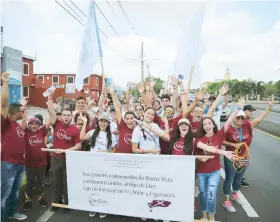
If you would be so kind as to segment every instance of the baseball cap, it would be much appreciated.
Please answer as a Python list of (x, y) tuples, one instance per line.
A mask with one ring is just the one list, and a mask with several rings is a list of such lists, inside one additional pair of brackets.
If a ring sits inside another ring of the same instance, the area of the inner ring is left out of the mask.
[(253, 105), (246, 105), (243, 107), (243, 111), (249, 110), (250, 111), (256, 111), (256, 109), (251, 106)]
[(106, 121), (110, 122), (110, 118), (109, 117), (106, 113), (102, 113), (99, 117), (99, 120), (108, 120)]
[(179, 120), (178, 125), (182, 124), (180, 123), (185, 123), (189, 125), (190, 125), (190, 121), (188, 119), (184, 118), (183, 118)]
[(245, 114), (243, 110), (239, 110), (239, 111), (236, 116), (236, 117), (241, 116), (245, 117), (246, 118)]
[(41, 121), (42, 124), (43, 122), (43, 116), (41, 114), (37, 114), (33, 116), (37, 118)]
[(29, 117), (27, 120), (28, 125), (29, 124), (33, 122), (38, 123), (40, 126), (41, 124), (40, 118), (39, 120), (37, 117)]

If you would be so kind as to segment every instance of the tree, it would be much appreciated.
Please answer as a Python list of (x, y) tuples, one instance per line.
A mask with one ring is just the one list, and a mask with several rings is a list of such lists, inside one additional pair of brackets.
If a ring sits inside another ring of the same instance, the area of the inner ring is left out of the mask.
[(157, 77), (147, 77), (146, 76), (145, 81), (149, 82), (147, 81), (156, 81), (154, 88), (156, 94), (159, 94), (161, 89), (166, 86), (162, 85), (164, 84), (164, 81), (161, 79)]
[(271, 82), (264, 84), (265, 90), (265, 95), (266, 97), (271, 96), (274, 94), (275, 96), (277, 92), (277, 88), (276, 85), (274, 85), (272, 81)]
[(277, 92), (276, 92), (279, 97), (280, 93), (280, 81), (279, 79), (276, 83), (275, 81), (275, 85), (277, 89)]

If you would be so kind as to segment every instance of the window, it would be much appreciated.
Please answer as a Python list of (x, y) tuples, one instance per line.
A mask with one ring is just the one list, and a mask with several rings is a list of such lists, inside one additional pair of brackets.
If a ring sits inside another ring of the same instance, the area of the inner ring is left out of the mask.
[(27, 63), (23, 63), (23, 75), (27, 75), (28, 77), (29, 73), (29, 64)]
[(89, 83), (89, 77), (88, 77), (84, 79), (84, 84), (88, 85)]
[(27, 97), (28, 99), (29, 95), (29, 87), (27, 86), (23, 86), (23, 97)]
[(38, 79), (42, 81), (43, 84), (44, 82), (44, 76), (42, 75), (38, 75), (37, 78)]
[(52, 83), (55, 84), (59, 84), (59, 76), (55, 75), (53, 76), (52, 77)]
[(100, 77), (96, 76), (96, 86), (99, 86), (99, 78)]
[(67, 76), (67, 83), (74, 83), (74, 76)]

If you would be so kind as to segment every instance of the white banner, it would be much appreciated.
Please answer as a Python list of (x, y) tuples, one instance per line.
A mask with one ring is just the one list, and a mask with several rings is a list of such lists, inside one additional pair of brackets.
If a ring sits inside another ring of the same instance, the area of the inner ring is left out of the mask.
[(68, 207), (72, 209), (105, 213), (115, 215), (124, 215), (134, 217), (178, 221), (194, 222), (194, 196), (195, 158), (191, 156), (177, 156), (155, 155), (94, 153), (77, 151), (66, 152), (67, 168), (68, 196), (69, 202)]

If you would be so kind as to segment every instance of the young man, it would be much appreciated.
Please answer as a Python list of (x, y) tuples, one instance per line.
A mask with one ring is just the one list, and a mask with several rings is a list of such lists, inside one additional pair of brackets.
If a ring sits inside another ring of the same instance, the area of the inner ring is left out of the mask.
[[(20, 188), (25, 169), (24, 164), (24, 155), (25, 147), (24, 130), (26, 123), (26, 105), (27, 103), (24, 99), (21, 104), (12, 104), (8, 105), (9, 95), (8, 83), (9, 79), (9, 73), (3, 73), (1, 78), (3, 83), (2, 89), (1, 100), (1, 147), (2, 145), (1, 154), (1, 221), (4, 222), (7, 215), (10, 219), (21, 220), (25, 220), (27, 216), (18, 212), (17, 212), (19, 193)], [(16, 122), (22, 119), (22, 125)]]
[[(81, 150), (80, 136), (80, 132), (78, 128), (73, 124), (71, 124), (72, 120), (72, 114), (71, 110), (67, 109), (62, 110), (62, 114), (61, 119), (57, 119), (55, 109), (53, 103), (53, 95), (48, 96), (48, 108), (50, 115), (50, 120), (54, 130), (53, 137), (53, 149), (56, 149), (56, 153), (52, 153), (51, 166), (53, 174), (54, 196), (54, 203), (61, 203), (68, 204), (67, 179), (66, 166), (65, 153), (64, 155), (65, 150)], [(64, 201), (62, 203), (62, 195)]]

